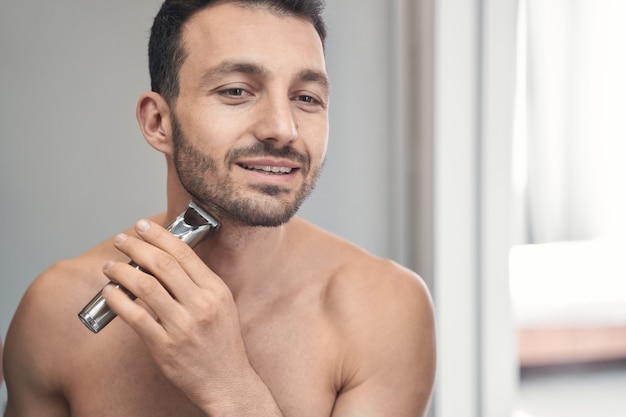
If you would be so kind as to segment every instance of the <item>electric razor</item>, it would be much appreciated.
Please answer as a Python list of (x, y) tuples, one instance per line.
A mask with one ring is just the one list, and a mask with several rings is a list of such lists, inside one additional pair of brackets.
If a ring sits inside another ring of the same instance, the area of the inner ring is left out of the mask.
[[(210, 233), (220, 227), (218, 221), (193, 202), (190, 201), (187, 209), (178, 216), (166, 229), (191, 247), (193, 247), (205, 238)], [(102, 289), (95, 296), (80, 312), (78, 316), (83, 324), (94, 333), (98, 333), (102, 329), (116, 317), (116, 314), (110, 309), (102, 295)], [(106, 285), (112, 285), (123, 290), (131, 299), (135, 300), (136, 296), (119, 284), (111, 282)], [(130, 260), (129, 264), (142, 271), (149, 273), (134, 262)]]

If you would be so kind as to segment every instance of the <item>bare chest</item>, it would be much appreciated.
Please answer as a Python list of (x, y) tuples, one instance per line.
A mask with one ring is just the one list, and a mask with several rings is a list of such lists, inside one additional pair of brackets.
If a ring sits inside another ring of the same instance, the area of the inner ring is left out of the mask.
[[(72, 370), (77, 370), (71, 375), (67, 398), (74, 417), (145, 416), (163, 417), (170, 416), (202, 416), (202, 412), (193, 405), (182, 392), (164, 377), (137, 336), (122, 322), (109, 325), (105, 332), (93, 337), (88, 348), (73, 356)], [(270, 389), (280, 407), (287, 416), (329, 416), (336, 397), (335, 377), (338, 360), (335, 340), (322, 321), (296, 317), (279, 316), (270, 320), (247, 320), (241, 323), (249, 359), (255, 370)], [(211, 347), (207, 346), (199, 355), (211, 355)]]

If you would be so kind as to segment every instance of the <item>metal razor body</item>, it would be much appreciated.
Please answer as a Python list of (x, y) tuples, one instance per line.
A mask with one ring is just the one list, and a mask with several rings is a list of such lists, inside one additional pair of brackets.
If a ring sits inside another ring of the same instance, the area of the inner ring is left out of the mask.
[[(219, 223), (211, 216), (193, 202), (189, 202), (188, 208), (175, 219), (167, 228), (172, 234), (180, 239), (191, 247), (193, 247), (205, 238), (210, 233), (219, 227)], [(93, 332), (97, 333), (101, 330), (112, 320), (116, 317), (116, 314), (110, 309), (102, 295), (102, 289), (80, 312), (78, 316), (83, 324)], [(132, 293), (119, 284), (111, 282), (106, 285), (112, 285), (123, 290), (132, 300), (137, 299)], [(132, 261), (128, 263), (136, 268), (145, 272), (149, 273)]]

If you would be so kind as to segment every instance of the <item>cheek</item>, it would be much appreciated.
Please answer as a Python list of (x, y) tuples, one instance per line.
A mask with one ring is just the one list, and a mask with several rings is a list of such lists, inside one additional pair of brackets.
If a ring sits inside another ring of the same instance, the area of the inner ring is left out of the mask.
[(208, 112), (203, 115), (199, 115), (189, 120), (186, 130), (188, 139), (196, 146), (204, 150), (210, 150), (213, 152), (225, 152), (232, 147), (237, 137), (242, 134), (241, 129), (241, 123), (237, 123), (233, 120), (226, 117), (215, 117), (214, 114)]
[(320, 163), (324, 161), (326, 155), (327, 149), (327, 144), (328, 144), (327, 140), (323, 140), (318, 143), (315, 148), (314, 153), (315, 157), (319, 162)]
[(329, 128), (327, 120), (323, 120), (316, 123), (311, 124), (311, 128), (307, 134), (310, 139), (308, 145), (311, 155), (314, 158), (321, 162), (324, 160), (326, 153), (328, 144), (329, 132)]

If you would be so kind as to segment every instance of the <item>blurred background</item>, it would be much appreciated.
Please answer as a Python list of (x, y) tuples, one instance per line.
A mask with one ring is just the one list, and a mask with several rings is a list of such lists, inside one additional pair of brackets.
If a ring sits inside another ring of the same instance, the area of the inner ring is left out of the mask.
[[(427, 282), (435, 300), (439, 344), (438, 377), (431, 415), (439, 417), (626, 416), (626, 264), (624, 260), (626, 196), (624, 101), (626, 95), (625, 4), (620, 0), (387, 0), (327, 0), (326, 16), (328, 25), (327, 62), (332, 83), (331, 132), (327, 166), (316, 191), (299, 214), (381, 256), (391, 258), (417, 271)], [(21, 296), (35, 277), (56, 260), (75, 256), (144, 217), (162, 211), (165, 204), (165, 166), (162, 156), (145, 144), (133, 116), (137, 97), (149, 87), (146, 49), (151, 22), (162, 0), (59, 1), (0, 1), (0, 216), (4, 219), (0, 245), (0, 336), (3, 340)], [(6, 402), (6, 386), (0, 388), (0, 411)]]

